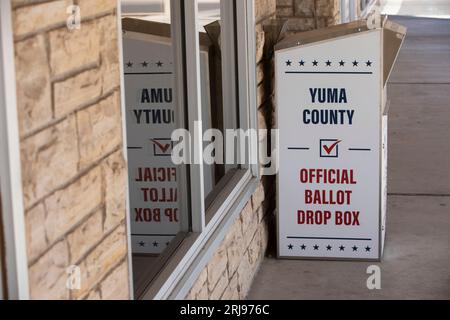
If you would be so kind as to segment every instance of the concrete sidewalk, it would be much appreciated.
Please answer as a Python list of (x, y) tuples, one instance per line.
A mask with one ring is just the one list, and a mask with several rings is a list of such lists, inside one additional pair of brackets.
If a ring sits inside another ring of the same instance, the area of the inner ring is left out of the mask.
[(450, 299), (450, 71), (450, 20), (419, 18), (395, 17), (394, 20), (408, 27), (408, 36), (389, 86), (389, 97), (391, 101), (390, 117), (388, 227), (385, 253), (382, 263), (378, 264), (382, 271), (382, 290), (369, 291), (366, 286), (367, 277), (366, 268), (373, 263), (349, 262), (300, 261), (265, 260), (249, 294), (249, 299)]

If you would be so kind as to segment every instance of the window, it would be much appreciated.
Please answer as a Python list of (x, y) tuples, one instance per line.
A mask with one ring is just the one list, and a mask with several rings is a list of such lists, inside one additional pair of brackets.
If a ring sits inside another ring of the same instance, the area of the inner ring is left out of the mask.
[[(253, 0), (192, 0), (178, 1), (156, 0), (123, 0), (123, 60), (125, 91), (126, 125), (129, 172), (129, 202), (133, 274), (136, 298), (182, 298), (224, 236), (227, 229), (255, 189), (259, 173), (256, 158), (256, 137), (248, 133), (248, 129), (256, 129), (255, 58)], [(181, 142), (189, 142), (183, 154), (186, 162), (176, 165), (172, 157)], [(178, 141), (172, 139), (175, 130), (180, 130), (187, 135)], [(203, 161), (207, 154), (215, 157), (215, 161)]]
[(341, 15), (341, 23), (347, 23), (351, 21), (350, 12), (351, 9), (350, 8), (351, 5), (349, 0), (341, 0), (341, 7), (340, 11)]
[(22, 189), (19, 135), (19, 129), (16, 99), (16, 82), (15, 73), (14, 56), (11, 1), (0, 1), (0, 126), (0, 243), (1, 247), (0, 252), (0, 293), (3, 288), (3, 296), (9, 299), (29, 299), (27, 256), (25, 234), (25, 221), (23, 205), (23, 193)]

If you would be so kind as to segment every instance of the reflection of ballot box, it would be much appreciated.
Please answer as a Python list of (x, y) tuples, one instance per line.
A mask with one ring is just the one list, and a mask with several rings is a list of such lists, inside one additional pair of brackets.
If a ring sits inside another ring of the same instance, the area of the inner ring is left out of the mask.
[[(150, 17), (140, 19), (128, 18), (123, 19), (124, 41), (123, 39), (125, 83), (129, 173), (130, 207), (132, 226), (132, 244), (134, 253), (158, 254), (163, 252), (173, 238), (182, 230), (187, 230), (187, 207), (182, 201), (181, 194), (187, 194), (179, 179), (152, 178), (150, 174), (146, 179), (140, 173), (137, 178), (137, 172), (157, 172), (175, 166), (170, 157), (173, 146), (171, 139), (172, 132), (180, 127), (185, 116), (176, 106), (175, 71), (174, 50), (171, 34), (171, 27), (168, 23), (145, 20)], [(217, 92), (221, 85), (220, 62), (218, 48), (211, 39), (215, 24), (211, 24), (211, 31), (209, 35), (205, 32), (200, 33), (200, 58), (202, 98), (202, 119), (204, 128), (220, 128), (222, 109), (222, 96)], [(205, 194), (209, 193), (215, 184), (215, 166), (204, 166), (205, 182)], [(182, 175), (182, 168), (178, 168), (177, 178)]]
[(281, 40), (275, 48), (277, 121), (279, 130), (278, 220), (278, 255), (284, 258), (380, 260), (383, 254), (386, 220), (387, 180), (387, 114), (388, 108), (386, 86), (390, 74), (406, 33), (406, 28), (385, 20), (380, 27), (369, 28), (366, 20), (293, 35)]

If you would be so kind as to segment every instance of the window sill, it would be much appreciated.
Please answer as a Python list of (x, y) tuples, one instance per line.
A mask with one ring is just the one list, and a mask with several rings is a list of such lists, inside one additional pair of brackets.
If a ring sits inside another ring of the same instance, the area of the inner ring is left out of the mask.
[(202, 233), (190, 233), (183, 239), (163, 269), (150, 286), (146, 292), (142, 295), (141, 300), (153, 300), (168, 299), (179, 300), (184, 299), (207, 264), (220, 245), (233, 224), (253, 194), (256, 190), (259, 183), (259, 179), (251, 174), (250, 169), (244, 172), (244, 174), (238, 184), (232, 191), (227, 201), (220, 207), (215, 215), (211, 219)]

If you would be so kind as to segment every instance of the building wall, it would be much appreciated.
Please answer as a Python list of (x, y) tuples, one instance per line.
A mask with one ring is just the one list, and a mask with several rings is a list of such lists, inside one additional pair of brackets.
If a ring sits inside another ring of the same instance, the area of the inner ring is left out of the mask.
[(324, 27), (336, 24), (340, 22), (340, 0), (277, 0), (277, 17), (279, 18), (288, 20), (288, 29), (290, 32), (305, 31)]
[[(86, 298), (125, 299), (130, 298), (125, 215), (125, 203), (126, 169), (122, 148), (122, 122), (120, 98), (120, 81), (116, 0), (12, 0), (20, 139), (27, 244), (29, 268), (30, 293), (31, 299), (82, 299)], [(68, 5), (80, 5), (82, 21), (81, 29), (70, 31), (66, 26)], [(67, 276), (66, 268), (73, 265), (79, 266), (81, 270), (81, 289), (69, 291), (66, 287)]]
[[(12, 0), (16, 60), (17, 88), (26, 229), (31, 299), (128, 299), (130, 295), (125, 215), (126, 183), (126, 167), (122, 150), (122, 118), (120, 106), (120, 82), (117, 40), (117, 0)], [(251, 198), (186, 298), (191, 299), (244, 299), (269, 245), (275, 245), (274, 233), (275, 177), (263, 177), (257, 190)], [(273, 128), (273, 64), (269, 41), (262, 25), (274, 19), (289, 18), (291, 31), (316, 28), (337, 22), (338, 0), (254, 0), (256, 11), (258, 114), (260, 128)], [(66, 26), (67, 6), (77, 4), (81, 6), (82, 22), (80, 30), (69, 31)], [(79, 266), (81, 271), (81, 290), (66, 290), (67, 268), (73, 265)]]

